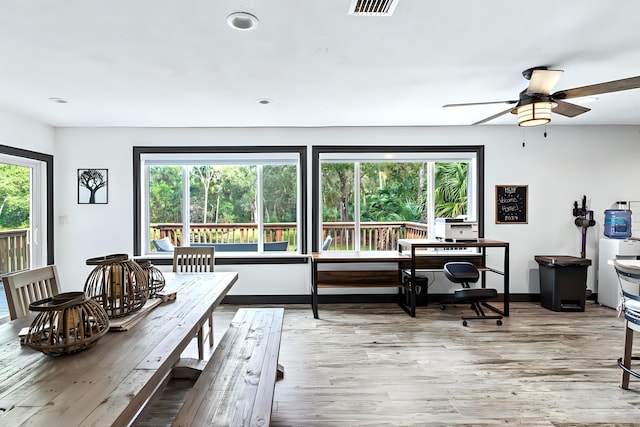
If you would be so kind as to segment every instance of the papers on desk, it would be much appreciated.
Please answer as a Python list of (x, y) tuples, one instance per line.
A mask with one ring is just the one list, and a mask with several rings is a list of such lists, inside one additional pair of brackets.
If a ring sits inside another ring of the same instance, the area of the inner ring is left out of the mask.
[(416, 255), (463, 255), (476, 254), (480, 253), (479, 248), (471, 247), (459, 247), (443, 248), (437, 247), (439, 248), (419, 248), (415, 250)]
[(31, 327), (25, 327), (20, 330), (19, 335), (20, 344), (23, 345), (25, 344), (26, 337), (30, 328)]
[(114, 319), (110, 319), (109, 326), (109, 332), (118, 332), (127, 331), (132, 328), (135, 324), (145, 316), (152, 310), (157, 306), (163, 302), (163, 300), (159, 298), (152, 298), (154, 299), (149, 299), (141, 309), (126, 316), (121, 318)]

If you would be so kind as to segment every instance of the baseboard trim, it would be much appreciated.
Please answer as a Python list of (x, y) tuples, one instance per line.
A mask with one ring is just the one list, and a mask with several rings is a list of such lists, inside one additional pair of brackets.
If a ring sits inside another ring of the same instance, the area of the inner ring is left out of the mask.
[[(223, 304), (240, 305), (273, 304), (310, 304), (310, 295), (227, 295), (222, 302)], [(399, 298), (397, 294), (332, 294), (328, 295), (319, 295), (319, 304), (360, 303), (397, 303)], [(510, 302), (540, 302), (540, 294), (510, 294)], [(429, 302), (438, 302), (451, 300), (452, 294), (429, 294)], [(502, 298), (502, 294), (500, 294), (498, 299)]]

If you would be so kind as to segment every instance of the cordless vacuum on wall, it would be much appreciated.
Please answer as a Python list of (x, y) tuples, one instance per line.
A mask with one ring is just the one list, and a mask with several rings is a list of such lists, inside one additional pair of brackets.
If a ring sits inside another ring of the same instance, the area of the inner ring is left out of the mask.
[(573, 216), (577, 218), (575, 218), (575, 225), (582, 228), (582, 233), (581, 256), (582, 258), (586, 258), (586, 238), (587, 228), (595, 225), (594, 214), (592, 210), (587, 210), (586, 203), (586, 196), (583, 196), (582, 200), (582, 204), (581, 208), (578, 208), (578, 202), (574, 200)]

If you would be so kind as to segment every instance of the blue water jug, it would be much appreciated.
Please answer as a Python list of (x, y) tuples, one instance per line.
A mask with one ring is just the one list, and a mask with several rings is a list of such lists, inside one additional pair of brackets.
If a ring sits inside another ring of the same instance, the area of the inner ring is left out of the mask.
[(610, 238), (621, 239), (626, 239), (632, 236), (631, 223), (631, 217), (632, 213), (630, 210), (618, 209), (607, 209), (605, 212), (604, 231), (604, 235)]

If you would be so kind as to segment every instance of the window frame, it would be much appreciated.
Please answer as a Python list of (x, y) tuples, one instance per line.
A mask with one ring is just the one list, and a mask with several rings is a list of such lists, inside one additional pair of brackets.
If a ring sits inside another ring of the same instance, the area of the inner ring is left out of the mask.
[[(401, 159), (403, 154), (412, 153), (436, 154), (441, 153), (444, 157), (464, 153), (474, 154), (476, 158), (475, 174), (476, 188), (475, 200), (469, 203), (476, 209), (479, 237), (484, 237), (484, 146), (479, 145), (423, 146), (396, 146), (383, 145), (379, 146), (323, 146), (313, 147), (312, 154), (312, 192), (315, 196), (312, 201), (312, 226), (313, 230), (311, 240), (313, 252), (318, 252), (322, 243), (321, 178), (321, 155), (334, 155), (338, 158), (341, 154), (352, 158), (354, 162), (371, 160), (373, 156), (380, 156), (396, 152)], [(358, 155), (362, 155), (359, 160), (354, 160)]]
[(31, 184), (40, 187), (33, 190), (32, 199), (37, 196), (38, 200), (32, 202), (32, 210), (38, 210), (38, 214), (32, 220), (32, 224), (37, 217), (41, 223), (40, 225), (45, 231), (43, 235), (46, 236), (46, 245), (41, 250), (45, 252), (42, 257), (37, 256), (32, 259), (32, 268), (36, 268), (45, 265), (53, 265), (55, 260), (54, 253), (54, 162), (53, 155), (12, 147), (4, 145), (0, 145), (0, 154), (27, 160), (24, 162), (20, 162), (23, 166), (37, 168), (33, 163), (40, 162), (45, 169), (43, 174), (41, 169), (31, 178), (39, 182)]
[[(55, 260), (54, 253), (54, 197), (54, 157), (48, 154), (2, 145), (0, 145), (0, 162), (27, 167), (31, 169), (31, 222), (30, 226), (32, 234), (31, 239), (45, 238), (46, 242), (31, 242), (31, 269), (54, 264)], [(8, 315), (0, 317), (0, 323), (4, 323), (9, 321), (10, 316)], [(41, 228), (34, 233), (34, 228)]]
[[(145, 183), (143, 179), (144, 175), (142, 158), (146, 155), (169, 155), (174, 154), (178, 157), (187, 157), (194, 154), (220, 154), (226, 157), (236, 154), (243, 155), (256, 155), (267, 154), (274, 155), (281, 154), (296, 155), (299, 160), (298, 164), (300, 180), (298, 191), (299, 205), (298, 221), (299, 227), (298, 233), (300, 245), (297, 252), (288, 253), (281, 256), (283, 258), (307, 253), (307, 166), (306, 147), (302, 146), (243, 147), (229, 146), (220, 147), (202, 146), (188, 146), (184, 147), (168, 146), (133, 146), (134, 214), (134, 237), (133, 241), (134, 247), (134, 256), (154, 256), (158, 255), (146, 253), (143, 246), (144, 226), (145, 192), (142, 187)], [(229, 256), (230, 259), (254, 258), (265, 254), (262, 252), (254, 253), (238, 253), (238, 256)], [(274, 257), (270, 256), (270, 260)]]

